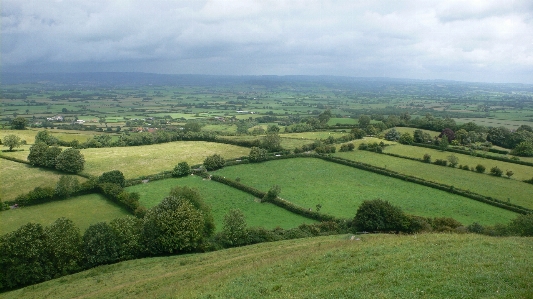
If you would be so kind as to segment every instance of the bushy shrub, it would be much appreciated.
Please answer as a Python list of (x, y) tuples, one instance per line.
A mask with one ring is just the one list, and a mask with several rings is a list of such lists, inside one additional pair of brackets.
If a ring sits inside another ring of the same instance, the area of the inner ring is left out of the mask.
[(440, 159), (436, 159), (438, 160), (435, 160), (434, 164), (437, 165), (443, 166), (447, 166), (448, 162), (447, 160)]
[(67, 198), (71, 196), (73, 194), (79, 191), (80, 187), (79, 181), (78, 181), (76, 177), (68, 175), (62, 175), (56, 185), (55, 191), (55, 195), (60, 198)]
[(486, 169), (485, 166), (484, 166), (480, 164), (478, 164), (475, 168), (476, 172), (480, 173), (484, 173)]
[(248, 158), (250, 162), (254, 163), (263, 161), (267, 159), (267, 155), (268, 151), (265, 149), (264, 149), (257, 147), (252, 147), (249, 154)]
[(174, 168), (172, 172), (172, 176), (177, 177), (183, 177), (188, 175), (191, 173), (191, 169), (187, 162), (179, 162)]
[(526, 236), (530, 237), (533, 236), (533, 213), (531, 213), (524, 215), (520, 215), (511, 222), (509, 226), (510, 233), (521, 236)]
[(434, 218), (433, 218), (431, 223), (433, 230), (440, 232), (449, 232), (453, 231), (459, 227), (463, 226), (462, 225), (461, 223), (454, 219), (449, 217), (436, 217)]
[(352, 225), (357, 231), (383, 231), (387, 232), (394, 231), (408, 231), (409, 219), (403, 212), (401, 208), (391, 205), (388, 201), (384, 201), (380, 199), (365, 201), (359, 206)]
[(104, 172), (98, 179), (99, 184), (106, 183), (111, 183), (116, 184), (123, 188), (125, 185), (126, 180), (122, 172), (118, 170), (113, 170), (108, 172)]
[(431, 163), (431, 155), (430, 155), (426, 153), (426, 155), (425, 153), (422, 159), (423, 162), (427, 163)]
[(355, 149), (355, 145), (352, 143), (345, 143), (347, 144), (342, 144), (340, 148), (340, 152), (354, 151), (353, 150)]
[(503, 172), (501, 169), (496, 166), (495, 166), (490, 169), (490, 174), (494, 176), (502, 176)]
[(203, 164), (205, 168), (209, 171), (216, 170), (221, 168), (224, 167), (225, 161), (220, 155), (216, 154), (209, 156), (204, 160)]

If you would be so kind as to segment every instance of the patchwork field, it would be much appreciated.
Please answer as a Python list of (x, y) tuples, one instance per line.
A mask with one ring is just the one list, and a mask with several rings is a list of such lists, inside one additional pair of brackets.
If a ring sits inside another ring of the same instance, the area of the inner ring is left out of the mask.
[(358, 206), (365, 200), (380, 198), (388, 201), (403, 208), (406, 213), (423, 216), (440, 217), (452, 217), (465, 224), (470, 224), (474, 222), (485, 224), (506, 223), (517, 216), (514, 213), (469, 199), (442, 191), (365, 171), (317, 159), (307, 158), (292, 159), (272, 161), (255, 164), (247, 164), (229, 167), (216, 171), (215, 173), (232, 179), (237, 177), (241, 177), (241, 183), (266, 191), (273, 185), (279, 185), (281, 189), (280, 197), (306, 208), (315, 209), (317, 204), (322, 205), (321, 212), (339, 217), (348, 218), (354, 217)]
[(2, 298), (41, 298), (45, 297), (64, 298), (240, 298), (478, 298), (531, 298), (533, 294), (533, 238), (498, 238), (469, 234), (382, 235), (359, 235), (357, 240), (351, 240), (349, 235), (311, 238), (259, 244), (208, 253), (140, 259), (99, 267), (32, 286), (2, 294)]
[(117, 169), (123, 172), (126, 178), (136, 178), (145, 175), (154, 174), (162, 171), (171, 170), (180, 162), (185, 161), (190, 165), (201, 164), (206, 157), (215, 154), (219, 154), (226, 159), (235, 158), (248, 155), (250, 150), (248, 148), (218, 143), (194, 141), (181, 141), (147, 146), (120, 147), (93, 149), (85, 149), (81, 151), (84, 156), (86, 161), (84, 173), (95, 175), (99, 175), (104, 172)]
[(292, 228), (304, 223), (310, 224), (316, 222), (315, 221), (287, 211), (271, 204), (265, 203), (259, 203), (253, 196), (241, 191), (213, 181), (207, 180), (203, 180), (201, 177), (193, 176), (183, 178), (162, 180), (134, 186), (126, 188), (130, 192), (138, 192), (140, 195), (140, 200), (141, 204), (148, 208), (157, 205), (164, 197), (168, 196), (171, 189), (177, 186), (186, 186), (197, 189), (200, 193), (204, 201), (211, 207), (215, 221), (217, 231), (222, 231), (224, 215), (231, 209), (240, 209), (245, 216), (248, 227), (263, 227), (268, 229), (272, 229), (277, 227), (288, 228)]
[[(43, 168), (33, 167), (29, 165), (15, 162), (3, 159), (0, 159), (1, 172), (0, 173), (1, 184), (0, 191), (0, 198), (3, 200), (13, 200), (17, 196), (21, 194), (26, 193), (32, 190), (36, 187), (50, 186), (54, 186), (63, 174), (52, 170), (48, 170)], [(76, 176), (79, 182), (85, 181), (86, 179), (82, 177)]]
[(452, 155), (457, 156), (459, 165), (467, 165), (474, 168), (476, 165), (480, 164), (486, 167), (486, 173), (487, 175), (492, 167), (496, 166), (502, 170), (505, 176), (506, 170), (511, 170), (514, 174), (510, 179), (520, 180), (520, 181), (532, 178), (533, 176), (533, 167), (529, 166), (511, 163), (468, 155), (461, 154), (414, 146), (397, 144), (385, 147), (384, 152), (409, 157), (421, 159), (426, 153), (430, 155), (432, 160), (441, 159), (445, 160)]
[(23, 207), (0, 212), (0, 234), (4, 234), (15, 230), (28, 222), (39, 223), (45, 226), (50, 224), (59, 218), (64, 217), (69, 218), (79, 227), (82, 232), (92, 224), (103, 221), (108, 221), (130, 214), (120, 207), (110, 202), (101, 196), (96, 194), (90, 194), (59, 201), (50, 202), (33, 206)]
[(353, 152), (335, 153), (336, 156), (385, 168), (405, 174), (445, 184), (502, 200), (508, 200), (512, 203), (529, 208), (533, 208), (533, 185), (513, 180), (485, 175), (473, 172), (418, 162), (365, 151), (357, 150)]

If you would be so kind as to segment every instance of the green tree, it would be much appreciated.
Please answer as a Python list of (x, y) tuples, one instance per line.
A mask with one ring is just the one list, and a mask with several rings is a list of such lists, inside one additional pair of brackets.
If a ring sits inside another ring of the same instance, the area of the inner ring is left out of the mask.
[(79, 182), (76, 177), (68, 175), (68, 176), (64, 175), (60, 177), (60, 178), (56, 185), (55, 191), (55, 195), (61, 198), (67, 198), (79, 190), (80, 186)]
[(214, 233), (215, 229), (215, 225), (213, 216), (210, 208), (203, 200), (200, 194), (197, 189), (187, 187), (183, 187), (177, 186), (171, 190), (169, 196), (175, 197), (188, 202), (192, 204), (194, 208), (202, 212), (204, 219), (204, 236), (209, 237)]
[(261, 147), (271, 152), (278, 151), (282, 150), (281, 144), (281, 140), (280, 135), (274, 132), (269, 132), (271, 133), (267, 133), (265, 137), (261, 140)]
[(439, 143), (439, 148), (443, 151), (447, 149), (449, 145), (449, 143), (448, 138), (444, 137), (442, 138), (441, 139)]
[(322, 125), (326, 125), (328, 121), (329, 121), (332, 116), (331, 110), (329, 109), (327, 109), (318, 116), (319, 121)]
[(118, 261), (119, 258), (120, 246), (119, 240), (115, 232), (111, 226), (105, 222), (99, 222), (88, 227), (83, 236), (83, 251), (85, 262), (89, 267), (93, 267), (99, 265), (109, 264)]
[(422, 161), (426, 163), (431, 163), (431, 155), (430, 155), (426, 153), (427, 154), (424, 154)]
[(359, 128), (353, 128), (350, 133), (353, 137), (353, 139), (362, 139), (366, 134), (367, 133), (363, 130)]
[(43, 230), (46, 236), (45, 246), (46, 248), (46, 258), (52, 265), (56, 277), (73, 273), (81, 269), (82, 263), (82, 239), (79, 228), (70, 220), (66, 218), (60, 218)]
[(101, 184), (102, 183), (111, 183), (116, 184), (123, 188), (125, 187), (126, 180), (122, 172), (118, 170), (111, 170), (113, 171), (105, 172), (98, 178), (98, 182)]
[(269, 202), (275, 199), (280, 194), (281, 190), (281, 188), (277, 185), (273, 185), (269, 190), (264, 196), (262, 199), (262, 202)]
[(280, 128), (279, 126), (274, 124), (275, 125), (269, 125), (267, 128), (267, 132), (270, 133), (278, 133), (280, 132)]
[(26, 127), (27, 123), (27, 119), (23, 117), (16, 117), (11, 121), (11, 125), (12, 129), (20, 130), (24, 130)]
[(11, 134), (4, 137), (2, 142), (5, 147), (9, 147), (9, 151), (13, 151), (13, 148), (17, 148), (20, 147), (21, 143), (21, 139), (20, 137), (16, 135)]
[(391, 141), (398, 141), (400, 139), (401, 135), (395, 128), (390, 129), (385, 135), (385, 139)]
[(455, 132), (455, 136), (456, 140), (458, 140), (460, 144), (467, 144), (468, 138), (468, 133), (465, 129), (461, 129)]
[(80, 172), (84, 169), (84, 165), (85, 161), (83, 156), (79, 150), (71, 148), (69, 148), (60, 153), (56, 159), (56, 168), (63, 171), (68, 172), (76, 173)]
[(510, 223), (509, 228), (511, 232), (517, 235), (527, 237), (532, 237), (533, 235), (533, 213), (531, 213), (524, 215), (520, 215), (516, 218)]
[(48, 147), (44, 155), (44, 164), (43, 166), (51, 168), (56, 168), (57, 158), (61, 153), (63, 149), (56, 146), (50, 146), (52, 147)]
[(43, 142), (38, 142), (36, 143), (30, 147), (30, 153), (27, 158), (31, 165), (36, 166), (44, 166), (45, 164), (45, 154), (49, 146)]
[(252, 147), (249, 154), (248, 158), (250, 162), (259, 162), (263, 161), (267, 159), (267, 151), (268, 150), (257, 147)]
[(364, 129), (365, 128), (370, 124), (371, 120), (371, 118), (367, 115), (361, 115), (358, 120), (358, 123), (359, 127)]
[(519, 143), (511, 152), (511, 154), (518, 156), (529, 157), (533, 157), (533, 140), (527, 140), (529, 141), (524, 141)]
[(394, 206), (387, 201), (384, 201), (380, 199), (375, 200), (367, 201), (363, 202), (358, 209), (352, 224), (355, 229), (359, 231), (386, 231), (384, 232), (393, 231), (408, 231), (409, 220), (408, 218), (399, 207)]
[(58, 140), (47, 130), (42, 130), (37, 133), (35, 139), (35, 143), (42, 142), (48, 145), (51, 145), (57, 143)]
[(507, 170), (506, 172), (506, 176), (509, 178), (514, 175), (514, 172), (510, 170)]
[(215, 154), (207, 157), (206, 158), (203, 163), (204, 167), (209, 171), (216, 170), (221, 168), (224, 167), (225, 163), (225, 159), (220, 156), (221, 155)]
[(202, 125), (200, 122), (196, 121), (188, 121), (184, 126), (184, 131), (187, 132), (199, 132), (201, 131)]
[(191, 169), (187, 162), (179, 162), (174, 168), (172, 174), (175, 177), (183, 177), (188, 175), (191, 173)]
[(408, 132), (403, 132), (405, 133), (402, 133), (398, 141), (400, 142), (398, 143), (410, 145), (414, 143), (414, 139), (412, 135)]
[(455, 168), (458, 164), (459, 160), (460, 159), (453, 154), (449, 156), (448, 155), (447, 159), (449, 163), (450, 166)]
[(115, 219), (110, 222), (109, 226), (113, 229), (119, 243), (118, 258), (121, 261), (133, 259), (141, 256), (142, 250), (141, 241), (143, 220), (136, 217), (130, 216)]
[(222, 235), (223, 233), (224, 242), (230, 246), (238, 246), (246, 244), (247, 236), (246, 222), (244, 214), (238, 209), (231, 209), (224, 217), (223, 228)]
[(40, 224), (28, 223), (13, 232), (0, 236), (0, 288), (1, 290), (32, 284), (50, 279), (49, 264), (46, 257), (45, 250), (46, 237), (43, 228)]
[(149, 254), (158, 254), (169, 253), (188, 252), (199, 248), (205, 238), (204, 234), (204, 218), (201, 212), (195, 208), (192, 204), (185, 200), (171, 196), (165, 198), (161, 203), (148, 211), (144, 218), (142, 238), (145, 248)]

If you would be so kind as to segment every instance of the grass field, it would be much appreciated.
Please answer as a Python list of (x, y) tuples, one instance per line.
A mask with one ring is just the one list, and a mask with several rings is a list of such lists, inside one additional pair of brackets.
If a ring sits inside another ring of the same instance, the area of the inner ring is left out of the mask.
[[(1, 168), (0, 177), (1, 181), (0, 188), (0, 195), (2, 200), (13, 200), (17, 196), (21, 194), (26, 193), (32, 190), (36, 187), (43, 186), (50, 186), (54, 187), (62, 174), (58, 172), (51, 170), (36, 167), (3, 159), (0, 159), (0, 170)], [(82, 177), (76, 176), (79, 182), (85, 181), (86, 179)]]
[(263, 227), (268, 229), (272, 229), (276, 227), (288, 228), (292, 228), (304, 223), (314, 223), (315, 221), (309, 219), (287, 211), (271, 204), (265, 203), (259, 203), (253, 196), (241, 191), (213, 181), (208, 180), (204, 180), (200, 177), (194, 176), (190, 176), (185, 178), (161, 180), (152, 182), (145, 184), (128, 187), (127, 190), (131, 192), (138, 192), (141, 196), (140, 200), (141, 204), (149, 208), (159, 203), (163, 198), (167, 196), (172, 188), (176, 186), (186, 186), (197, 189), (200, 193), (204, 201), (211, 207), (218, 232), (222, 229), (224, 216), (230, 209), (240, 209), (246, 217), (246, 222), (249, 227)]
[(215, 154), (219, 154), (225, 158), (234, 158), (244, 156), (249, 154), (249, 149), (242, 147), (218, 143), (206, 142), (182, 141), (145, 146), (85, 149), (81, 151), (86, 160), (84, 173), (95, 175), (99, 175), (106, 171), (119, 170), (123, 172), (126, 178), (136, 178), (145, 175), (153, 174), (167, 170), (172, 170), (179, 162), (186, 161), (190, 165), (201, 164), (206, 157)]
[(358, 123), (358, 120), (353, 118), (331, 118), (328, 122), (327, 124), (331, 126), (333, 126), (337, 124), (346, 125), (354, 125)]
[(471, 122), (484, 126), (489, 127), (498, 127), (502, 126), (507, 128), (515, 130), (521, 125), (532, 125), (532, 122), (528, 121), (510, 120), (503, 119), (483, 118), (453, 118), (459, 124)]
[(426, 153), (431, 155), (432, 161), (439, 159), (446, 160), (448, 156), (455, 155), (458, 159), (458, 163), (462, 165), (467, 165), (474, 168), (477, 164), (485, 165), (487, 175), (492, 167), (496, 166), (502, 170), (505, 176), (506, 170), (511, 170), (515, 174), (510, 178), (522, 181), (533, 177), (533, 167), (524, 165), (510, 163), (506, 162), (467, 155), (457, 153), (442, 151), (414, 146), (398, 144), (385, 147), (384, 152), (396, 154), (398, 155), (421, 159)]
[(533, 208), (533, 185), (513, 180), (484, 175), (469, 171), (461, 170), (403, 159), (365, 151), (357, 150), (353, 152), (336, 153), (335, 155), (344, 158), (386, 168), (397, 172), (422, 178), (426, 180), (438, 182), (474, 192), (480, 194), (493, 197), (505, 201), (509, 199), (511, 203), (523, 206), (529, 208)]
[[(88, 139), (99, 134), (95, 132), (83, 131), (67, 130), (63, 130), (51, 129), (53, 130), (48, 130), (53, 136), (61, 140), (66, 141), (70, 141), (77, 140), (80, 142), (84, 142)], [(22, 140), (26, 140), (27, 144), (35, 144), (35, 137), (39, 131), (41, 131), (44, 129), (38, 129), (30, 128), (25, 130), (0, 130), (0, 138), (2, 139), (6, 136), (11, 134), (19, 136)]]
[(45, 226), (50, 224), (60, 217), (65, 217), (70, 219), (79, 227), (82, 232), (92, 224), (103, 221), (107, 221), (127, 215), (129, 215), (125, 210), (110, 202), (101, 196), (96, 194), (90, 194), (76, 197), (64, 200), (51, 202), (38, 205), (19, 208), (0, 212), (0, 235), (17, 229), (21, 226), (29, 222), (39, 223)]
[(343, 218), (353, 218), (358, 206), (365, 200), (380, 198), (388, 201), (403, 208), (406, 213), (423, 216), (453, 217), (464, 224), (476, 222), (485, 224), (506, 223), (517, 216), (514, 213), (456, 195), (442, 191), (338, 164), (310, 158), (296, 158), (291, 159), (272, 161), (256, 164), (248, 164), (230, 167), (216, 171), (216, 174), (231, 178), (240, 177), (242, 183), (266, 191), (273, 185), (279, 185), (281, 189), (280, 197), (303, 207), (315, 209), (317, 204), (322, 205), (321, 212)]
[(531, 298), (533, 294), (533, 238), (498, 238), (468, 234), (423, 234), (419, 235), (369, 235), (357, 236), (360, 240), (350, 240), (349, 235), (328, 236), (260, 244), (200, 254), (139, 259), (112, 265), (107, 265), (21, 289), (1, 294), (1, 298), (38, 298), (51, 297), (58, 298), (199, 298)]

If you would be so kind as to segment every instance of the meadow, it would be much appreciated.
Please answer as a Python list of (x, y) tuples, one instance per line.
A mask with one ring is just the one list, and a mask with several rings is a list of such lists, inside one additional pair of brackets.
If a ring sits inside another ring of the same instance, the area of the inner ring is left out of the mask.
[(232, 179), (240, 177), (242, 183), (266, 192), (272, 185), (279, 185), (281, 189), (280, 197), (303, 207), (315, 210), (318, 204), (322, 205), (320, 212), (342, 218), (353, 218), (359, 205), (365, 200), (380, 198), (400, 207), (407, 213), (421, 216), (434, 217), (452, 217), (466, 225), (476, 222), (484, 224), (507, 223), (512, 219), (516, 217), (515, 213), (442, 191), (338, 164), (311, 158), (296, 158), (253, 164), (247, 164), (229, 167), (217, 171), (214, 173)]
[[(44, 186), (54, 187), (63, 173), (56, 171), (43, 168), (35, 167), (25, 164), (2, 159), (0, 159), (0, 162), (2, 170), (0, 174), (0, 178), (2, 182), (0, 190), (1, 200), (13, 200), (19, 195), (27, 192), (37, 187), (46, 187)], [(77, 176), (76, 177), (80, 183), (86, 180), (85, 178)]]
[(404, 145), (398, 143), (384, 148), (384, 153), (390, 153), (413, 158), (422, 159), (425, 153), (431, 156), (432, 161), (439, 159), (446, 160), (449, 156), (453, 155), (458, 158), (459, 165), (467, 165), (470, 167), (474, 167), (479, 164), (486, 167), (486, 174), (488, 175), (491, 168), (496, 166), (502, 170), (505, 177), (506, 171), (510, 170), (514, 173), (511, 179), (520, 180), (520, 181), (529, 179), (533, 177), (533, 167), (529, 166), (511, 163), (479, 157), (475, 156), (443, 151), (433, 149), (414, 146)]
[(58, 218), (65, 217), (73, 221), (80, 229), (82, 233), (92, 224), (104, 221), (108, 222), (114, 219), (129, 215), (127, 211), (97, 194), (90, 194), (37, 205), (17, 208), (0, 212), (0, 235), (16, 230), (21, 226), (29, 222), (38, 223), (44, 226), (49, 225)]
[(121, 170), (127, 179), (158, 173), (164, 171), (171, 170), (180, 162), (184, 161), (192, 165), (201, 164), (206, 157), (214, 154), (218, 154), (227, 159), (240, 157), (248, 155), (250, 150), (247, 148), (237, 146), (211, 142), (189, 141), (174, 142), (144, 146), (101, 148), (81, 149), (86, 161), (83, 173), (97, 176), (107, 171), (116, 170)]
[(318, 237), (260, 244), (207, 253), (140, 259), (102, 266), (82, 272), (2, 294), (2, 298), (102, 298), (265, 298), (510, 298), (530, 298), (533, 294), (533, 238), (520, 238), (512, 237), (498, 238), (469, 234), (445, 234), (389, 235), (381, 234), (356, 236), (354, 240), (348, 235)]
[(164, 198), (168, 195), (171, 189), (177, 186), (185, 186), (197, 189), (205, 203), (211, 207), (216, 226), (216, 231), (222, 231), (224, 217), (229, 210), (239, 208), (245, 217), (248, 227), (263, 227), (269, 229), (280, 227), (286, 229), (296, 227), (303, 223), (311, 224), (317, 222), (290, 212), (269, 203), (260, 203), (258, 199), (249, 194), (214, 181), (203, 179), (197, 176), (189, 176), (184, 178), (159, 180), (126, 188), (128, 192), (136, 192), (140, 194), (140, 204), (148, 208), (155, 206)]
[(353, 152), (336, 153), (335, 156), (351, 160), (365, 163), (384, 168), (404, 174), (422, 178), (426, 180), (442, 183), (447, 185), (466, 190), (505, 201), (509, 200), (512, 203), (528, 208), (533, 208), (533, 199), (530, 194), (533, 194), (533, 185), (500, 177), (496, 177), (450, 167), (446, 167), (409, 160), (366, 151), (357, 150)]

